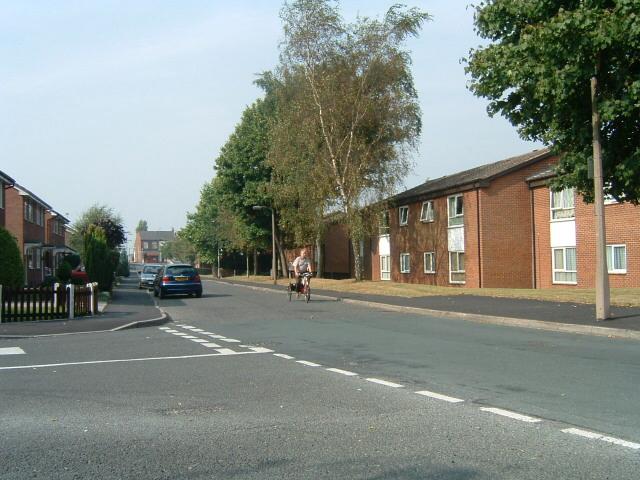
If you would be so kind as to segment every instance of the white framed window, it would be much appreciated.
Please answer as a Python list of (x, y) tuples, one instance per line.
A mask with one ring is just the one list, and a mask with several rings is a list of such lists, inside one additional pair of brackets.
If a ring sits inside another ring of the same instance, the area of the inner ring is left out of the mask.
[(568, 188), (558, 191), (551, 191), (550, 196), (551, 220), (566, 220), (575, 218), (575, 202), (574, 204), (575, 193), (573, 188)]
[(458, 252), (449, 252), (449, 270), (450, 274), (449, 283), (458, 283), (462, 284), (465, 283), (465, 271), (464, 252)]
[(401, 273), (410, 273), (410, 254), (408, 253), (401, 253), (400, 256), (400, 269)]
[(409, 212), (409, 207), (407, 206), (402, 206), (400, 207), (399, 208), (399, 225), (401, 226), (405, 226), (408, 224)]
[(613, 274), (627, 274), (626, 249), (626, 245), (622, 244), (617, 244), (615, 245), (606, 245), (606, 252), (608, 273)]
[(429, 274), (434, 274), (436, 273), (435, 260), (435, 252), (425, 252), (424, 255), (424, 273)]
[(145, 249), (149, 249), (149, 242), (145, 242), (147, 241), (143, 242), (143, 248)]
[(560, 248), (553, 248), (552, 251), (553, 283), (562, 284), (577, 284), (577, 278), (576, 247), (562, 247)]
[(383, 255), (385, 256), (380, 256), (380, 280), (390, 280), (391, 276), (390, 277), (391, 267), (391, 257), (387, 255)]
[(390, 226), (389, 217), (389, 212), (390, 211), (386, 210), (382, 212), (381, 213), (380, 218), (379, 235), (388, 235), (389, 233)]
[(420, 222), (434, 222), (435, 218), (433, 201), (427, 201), (423, 202), (421, 211)]
[(159, 242), (155, 241), (151, 243), (151, 248), (155, 250), (159, 249), (158, 248), (158, 243)]
[(460, 226), (464, 224), (464, 216), (463, 197), (462, 193), (457, 195), (449, 196), (448, 199), (448, 227), (456, 226)]

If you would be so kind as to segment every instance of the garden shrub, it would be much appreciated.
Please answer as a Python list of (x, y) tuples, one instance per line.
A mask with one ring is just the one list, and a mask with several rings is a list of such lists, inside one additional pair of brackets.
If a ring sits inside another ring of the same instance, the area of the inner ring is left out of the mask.
[(0, 285), (15, 287), (19, 287), (24, 285), (24, 268), (21, 255), (20, 250), (14, 237), (4, 228), (0, 226)]

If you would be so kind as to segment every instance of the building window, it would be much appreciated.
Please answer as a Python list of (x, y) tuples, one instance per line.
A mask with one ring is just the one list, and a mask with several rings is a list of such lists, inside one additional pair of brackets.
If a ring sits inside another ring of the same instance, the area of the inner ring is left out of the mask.
[(401, 253), (400, 256), (400, 269), (401, 273), (410, 273), (410, 254), (408, 253)]
[(399, 207), (399, 224), (400, 226), (404, 226), (408, 224), (409, 208), (408, 206), (401, 206), (403, 207)]
[(465, 273), (464, 256), (464, 252), (449, 252), (450, 283), (465, 283)]
[(433, 252), (425, 252), (424, 255), (424, 273), (429, 274), (435, 274), (435, 253)]
[(574, 189), (572, 188), (567, 188), (560, 191), (551, 191), (551, 220), (563, 220), (575, 218)]
[(391, 260), (390, 262), (391, 257), (389, 256), (380, 256), (380, 272), (381, 270), (380, 276), (381, 280), (390, 280), (390, 270)]
[(158, 248), (158, 243), (159, 242), (156, 241), (152, 242), (151, 247), (152, 249), (157, 250)]
[(24, 219), (29, 222), (33, 223), (33, 206), (29, 199), (25, 199), (24, 204)]
[(143, 248), (145, 249), (149, 249), (149, 242), (145, 242), (147, 241), (143, 242)]
[(448, 197), (448, 223), (449, 227), (456, 226), (464, 225), (464, 223), (463, 194)]
[(564, 247), (562, 248), (554, 248), (552, 257), (553, 263), (553, 283), (568, 284), (577, 284), (576, 247)]
[(420, 222), (433, 222), (435, 218), (434, 217), (434, 210), (433, 201), (427, 201), (423, 202), (421, 211)]
[(379, 234), (380, 235), (388, 235), (390, 227), (389, 222), (389, 212), (390, 211), (386, 210), (381, 213), (380, 219)]
[(607, 245), (606, 250), (608, 273), (615, 274), (626, 274), (626, 245), (621, 244), (619, 245)]

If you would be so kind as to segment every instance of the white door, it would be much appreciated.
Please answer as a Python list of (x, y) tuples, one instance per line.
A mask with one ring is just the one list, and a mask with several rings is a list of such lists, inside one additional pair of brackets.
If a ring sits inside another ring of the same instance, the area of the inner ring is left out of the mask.
[(392, 258), (388, 255), (383, 255), (385, 256), (380, 256), (380, 279), (383, 280), (390, 280), (390, 258)]

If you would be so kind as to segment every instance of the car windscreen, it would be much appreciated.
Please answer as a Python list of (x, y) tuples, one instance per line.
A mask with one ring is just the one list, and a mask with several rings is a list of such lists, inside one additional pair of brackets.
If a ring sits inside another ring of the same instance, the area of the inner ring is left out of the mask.
[(157, 266), (147, 266), (143, 268), (143, 273), (150, 274), (156, 274), (161, 267)]
[(194, 276), (197, 272), (193, 267), (185, 266), (173, 266), (171, 267), (167, 267), (165, 273), (166, 275), (179, 276)]

